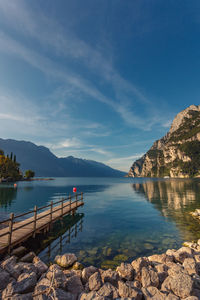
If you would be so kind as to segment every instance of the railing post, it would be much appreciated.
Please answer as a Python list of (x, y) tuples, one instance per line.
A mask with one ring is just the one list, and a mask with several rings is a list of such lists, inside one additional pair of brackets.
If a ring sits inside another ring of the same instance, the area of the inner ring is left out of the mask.
[(77, 192), (75, 196), (76, 200), (76, 206), (77, 208), (78, 198)]
[(62, 198), (61, 207), (61, 216), (63, 216), (63, 204), (64, 198)]
[(51, 201), (50, 214), (50, 222), (52, 222), (52, 218), (53, 208), (53, 201)]
[(34, 225), (33, 229), (34, 233), (33, 236), (35, 239), (36, 232), (36, 228), (37, 214), (37, 206), (35, 206), (34, 209), (34, 220), (33, 227)]
[(10, 216), (9, 227), (8, 242), (8, 253), (10, 254), (11, 249), (12, 237), (13, 222), (14, 217), (14, 213), (11, 213)]
[(81, 192), (81, 201), (83, 204), (83, 192)]

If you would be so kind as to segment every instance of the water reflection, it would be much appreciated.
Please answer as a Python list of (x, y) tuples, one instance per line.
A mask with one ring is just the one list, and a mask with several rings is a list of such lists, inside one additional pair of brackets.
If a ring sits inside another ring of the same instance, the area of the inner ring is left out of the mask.
[(181, 230), (184, 240), (189, 240), (196, 239), (200, 237), (200, 226), (199, 222), (193, 219), (189, 214), (189, 212), (194, 210), (196, 207), (200, 207), (200, 181), (198, 180), (173, 179), (175, 180), (144, 181), (146, 182), (132, 184), (133, 190), (138, 193), (141, 194), (159, 210), (164, 217), (171, 219), (176, 222), (176, 224)]
[(47, 263), (50, 263), (55, 257), (57, 255), (62, 253), (64, 248), (74, 240), (83, 229), (83, 221), (84, 213), (78, 213), (73, 216), (69, 215), (58, 221), (53, 225), (50, 231), (45, 234), (47, 235), (42, 234), (38, 236), (34, 239), (32, 238), (28, 241), (26, 246), (32, 251), (33, 251), (41, 257), (41, 259)]

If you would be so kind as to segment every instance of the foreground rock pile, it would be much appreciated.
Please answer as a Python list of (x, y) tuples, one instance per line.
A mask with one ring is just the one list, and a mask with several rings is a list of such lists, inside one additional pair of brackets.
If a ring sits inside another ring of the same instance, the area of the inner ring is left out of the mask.
[(12, 256), (7, 258), (1, 263), (0, 270), (0, 284), (1, 298), (9, 300), (44, 300), (56, 299), (65, 300), (83, 300), (130, 299), (140, 300), (147, 299), (160, 300), (164, 299), (171, 300), (185, 299), (190, 300), (195, 300), (200, 299), (200, 240), (196, 243), (187, 243), (187, 247), (183, 247), (178, 250), (169, 250), (164, 254), (138, 258), (130, 263), (123, 263), (114, 270), (103, 270), (92, 266), (84, 268), (77, 260), (76, 256), (70, 253), (55, 257), (55, 263), (49, 267), (38, 258), (34, 253), (30, 253), (21, 258), (17, 257), (18, 251), (14, 252)]

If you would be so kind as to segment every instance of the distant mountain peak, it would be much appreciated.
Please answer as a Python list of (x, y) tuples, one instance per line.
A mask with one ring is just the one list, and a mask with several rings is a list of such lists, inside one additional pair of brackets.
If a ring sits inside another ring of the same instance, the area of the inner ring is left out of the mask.
[(198, 106), (194, 105), (190, 105), (190, 106), (177, 114), (172, 123), (171, 127), (169, 131), (170, 134), (178, 129), (183, 121), (183, 120), (185, 117), (189, 118), (191, 117), (190, 112), (193, 111), (200, 112), (200, 105)]

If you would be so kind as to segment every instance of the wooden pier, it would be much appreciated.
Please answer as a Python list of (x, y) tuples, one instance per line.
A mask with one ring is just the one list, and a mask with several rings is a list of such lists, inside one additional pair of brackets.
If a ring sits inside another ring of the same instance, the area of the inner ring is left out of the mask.
[[(80, 206), (84, 205), (83, 198), (83, 193), (75, 194), (75, 195), (64, 198), (56, 202), (51, 201), (50, 204), (39, 208), (35, 206), (34, 210), (15, 216), (13, 212), (10, 214), (10, 218), (6, 220), (0, 222), (1, 226), (7, 226), (0, 230), (0, 254), (1, 254), (7, 251), (10, 253), (11, 249), (15, 246), (21, 243), (26, 240), (31, 236), (35, 237), (35, 235), (43, 230), (49, 230), (52, 223), (53, 223), (67, 214), (71, 214), (74, 215), (76, 211)], [(21, 221), (16, 220), (28, 215), (33, 215)], [(39, 213), (37, 212), (42, 211)]]

